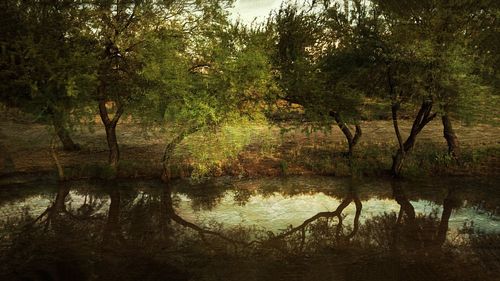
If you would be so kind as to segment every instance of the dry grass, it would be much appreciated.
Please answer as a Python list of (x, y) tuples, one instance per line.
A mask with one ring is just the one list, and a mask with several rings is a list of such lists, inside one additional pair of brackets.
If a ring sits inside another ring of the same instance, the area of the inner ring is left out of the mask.
[[(338, 127), (332, 127), (331, 132), (314, 132), (308, 135), (300, 129), (294, 129), (282, 135), (280, 128), (259, 125), (240, 127), (250, 135), (250, 143), (234, 158), (218, 163), (209, 173), (217, 176), (225, 174), (237, 176), (274, 176), (286, 174), (324, 174), (347, 175), (353, 172), (352, 168), (362, 174), (378, 174), (390, 165), (391, 155), (396, 145), (393, 129), (390, 121), (367, 121), (362, 124), (363, 136), (357, 148), (354, 167), (348, 163), (341, 154), (346, 148), (345, 140)], [(1, 145), (0, 170), (6, 171), (12, 160), (16, 172), (50, 171), (54, 169), (54, 164), (50, 156), (49, 145), (52, 135), (49, 128), (40, 124), (26, 122), (20, 123), (4, 118), (0, 123), (0, 139)], [(168, 135), (155, 131), (145, 131), (138, 126), (128, 123), (121, 123), (117, 130), (121, 151), (122, 165), (128, 176), (156, 175), (160, 173), (160, 161), (164, 145), (168, 139)], [(477, 166), (483, 169), (487, 166), (487, 173), (499, 173), (500, 127), (481, 124), (472, 126), (454, 125), (464, 151), (492, 151), (494, 155), (482, 155), (481, 162), (475, 166), (453, 167), (447, 170), (426, 167), (437, 173), (450, 173), (479, 172)], [(83, 148), (80, 152), (67, 152), (59, 151), (60, 162), (66, 167), (104, 167), (108, 156), (104, 128), (99, 124), (94, 124), (74, 133), (74, 140), (81, 144)], [(431, 148), (441, 153), (446, 150), (446, 143), (442, 135), (442, 128), (439, 120), (435, 120), (424, 129), (418, 139), (416, 155)], [(194, 163), (192, 158), (181, 153), (183, 159), (178, 159), (177, 174), (185, 176), (189, 175)], [(411, 122), (402, 120), (401, 125), (404, 134), (410, 130)], [(422, 160), (416, 159), (414, 165), (422, 165)], [(186, 149), (187, 143), (179, 148), (181, 152)], [(193, 138), (191, 145), (195, 144), (197, 138)]]

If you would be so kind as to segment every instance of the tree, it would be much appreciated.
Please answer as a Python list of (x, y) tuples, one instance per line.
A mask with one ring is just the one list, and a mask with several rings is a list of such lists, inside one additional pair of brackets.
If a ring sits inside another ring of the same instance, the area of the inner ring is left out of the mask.
[[(387, 74), (387, 82), (385, 88), (387, 98), (391, 101), (393, 122), (396, 135), (398, 140), (399, 148), (393, 158), (392, 172), (396, 177), (400, 174), (406, 155), (413, 149), (418, 135), (426, 125), (441, 112), (444, 129), (444, 134), (450, 148), (450, 153), (457, 153), (457, 138), (453, 131), (449, 117), (452, 107), (474, 96), (477, 92), (470, 89), (479, 89), (478, 81), (474, 78), (468, 60), (468, 49), (462, 38), (464, 31), (463, 20), (455, 11), (461, 11), (466, 15), (470, 12), (469, 7), (473, 6), (472, 2), (448, 3), (440, 1), (408, 1), (403, 9), (400, 2), (389, 0), (373, 1), (378, 10), (382, 13), (386, 26), (386, 32), (382, 34), (383, 55), (380, 61), (380, 72)], [(403, 103), (420, 103), (420, 107), (414, 121), (408, 137), (404, 142), (398, 124), (398, 111)]]
[(21, 1), (3, 1), (1, 5), (2, 21), (0, 30), (1, 38), (0, 44), (2, 47), (0, 61), (2, 68), (0, 74), (2, 78), (2, 102), (19, 108), (25, 112), (33, 114), (39, 119), (49, 119), (52, 123), (57, 134), (65, 150), (76, 150), (80, 147), (71, 139), (69, 132), (69, 112), (86, 101), (86, 94), (76, 91), (77, 84), (88, 83), (87, 75), (92, 71), (86, 63), (89, 59), (86, 53), (80, 47), (82, 38), (77, 27), (84, 17), (76, 1), (57, 1), (53, 3), (45, 1), (25, 2)]
[[(188, 136), (201, 131), (209, 134), (219, 129), (225, 124), (238, 121), (243, 115), (252, 118), (254, 114), (262, 109), (261, 102), (271, 83), (270, 65), (262, 43), (266, 34), (258, 27), (248, 27), (230, 23), (226, 12), (221, 9), (213, 9), (206, 11), (204, 22), (191, 29), (189, 34), (177, 29), (177, 41), (157, 39), (147, 56), (147, 66), (144, 70), (148, 81), (153, 85), (143, 101), (147, 104), (143, 107), (155, 108), (147, 118), (154, 120), (153, 124), (169, 129), (173, 136), (166, 144), (162, 158), (164, 168), (163, 179), (168, 181), (171, 176), (170, 167), (172, 156), (179, 144)], [(170, 36), (173, 30), (166, 30), (164, 36)]]
[[(304, 108), (307, 117), (323, 126), (329, 126), (333, 120), (343, 132), (348, 144), (348, 155), (352, 155), (355, 146), (361, 137), (362, 131), (358, 121), (360, 117), (360, 109), (363, 97), (371, 92), (370, 85), (371, 79), (369, 73), (373, 59), (371, 41), (376, 15), (370, 15), (368, 6), (362, 5), (360, 1), (345, 1), (343, 6), (336, 3), (331, 4), (327, 1), (324, 5), (300, 6), (293, 4), (282, 6), (276, 14), (274, 20), (276, 39), (275, 65), (278, 71), (278, 82), (281, 87), (283, 94), (282, 98), (289, 102), (299, 104)], [(355, 127), (354, 133), (349, 127), (348, 123), (354, 123)]]
[[(329, 116), (332, 116), (346, 137), (349, 147), (349, 156), (353, 153), (354, 147), (361, 137), (362, 131), (359, 122), (363, 102), (366, 97), (373, 95), (374, 89), (377, 79), (375, 64), (376, 59), (379, 55), (379, 43), (378, 38), (380, 30), (380, 18), (376, 10), (364, 2), (356, 0), (352, 1), (344, 0), (342, 5), (325, 1), (323, 15), (325, 23), (322, 29), (324, 34), (320, 48), (325, 50), (323, 55), (319, 62), (321, 71), (324, 77), (325, 97), (322, 101), (330, 110)], [(346, 124), (346, 120), (355, 125), (354, 135)]]
[[(127, 104), (133, 101), (141, 92), (140, 82), (141, 78), (140, 73), (142, 66), (140, 54), (145, 44), (144, 38), (160, 24), (159, 20), (163, 15), (163, 8), (168, 9), (155, 1), (152, 3), (140, 1), (118, 1), (114, 3), (110, 1), (93, 1), (90, 8), (92, 16), (87, 24), (89, 29), (87, 32), (93, 36), (93, 43), (91, 51), (95, 54), (98, 60), (96, 79), (98, 83), (94, 98), (98, 101), (100, 116), (105, 128), (109, 153), (109, 166), (116, 171), (120, 156), (116, 132), (116, 127), (122, 115)], [(109, 110), (112, 106), (116, 109), (111, 117)]]
[(486, 109), (480, 105), (486, 99), (491, 101), (491, 94), (498, 93), (498, 74), (493, 66), (498, 64), (499, 57), (498, 52), (498, 36), (498, 21), (497, 17), (500, 7), (498, 1), (483, 0), (481, 1), (465, 1), (454, 3), (450, 5), (442, 5), (442, 3), (436, 3), (440, 13), (441, 23), (435, 29), (441, 28), (439, 36), (434, 36), (438, 44), (444, 44), (448, 46), (446, 54), (448, 54), (446, 61), (452, 78), (442, 83), (444, 89), (443, 93), (445, 101), (442, 105), (442, 113), (443, 133), (448, 145), (448, 150), (451, 156), (458, 160), (460, 156), (460, 150), (458, 138), (453, 129), (450, 116), (469, 122), (475, 118), (480, 112)]
[[(385, 12), (384, 16), (387, 21), (387, 26), (391, 28), (385, 35), (383, 49), (383, 55), (379, 65), (381, 73), (385, 73), (387, 82), (382, 88), (382, 95), (389, 99), (391, 103), (392, 118), (393, 124), (399, 147), (396, 153), (393, 157), (393, 162), (391, 171), (394, 176), (399, 176), (405, 159), (407, 154), (413, 149), (418, 135), (427, 124), (435, 118), (436, 114), (431, 112), (434, 104), (434, 97), (430, 87), (424, 83), (432, 79), (429, 71), (430, 63), (426, 61), (425, 46), (425, 42), (418, 41), (416, 35), (411, 33), (407, 27), (411, 19), (404, 19), (402, 20), (393, 14), (387, 9), (380, 9)], [(399, 126), (399, 118), (398, 114), (402, 104), (407, 103), (420, 104), (418, 112), (414, 119), (410, 133), (406, 140), (403, 139)]]
[(92, 51), (99, 60), (96, 77), (98, 85), (94, 98), (98, 102), (100, 116), (105, 128), (109, 152), (109, 166), (116, 171), (120, 157), (119, 147), (116, 132), (116, 127), (126, 108), (133, 109), (136, 103), (142, 99), (152, 86), (144, 75), (144, 70), (147, 65), (145, 54), (154, 46), (156, 36), (164, 36), (168, 30), (173, 30), (172, 36), (161, 40), (174, 40), (181, 35), (174, 30), (185, 31), (191, 29), (199, 23), (205, 20), (206, 12), (221, 8), (220, 3), (225, 2), (216, 0), (203, 2), (191, 0), (159, 1), (150, 1), (128, 0), (114, 2), (102, 0), (89, 3), (88, 8), (91, 12), (92, 18), (86, 25), (87, 33), (93, 36), (93, 42)]

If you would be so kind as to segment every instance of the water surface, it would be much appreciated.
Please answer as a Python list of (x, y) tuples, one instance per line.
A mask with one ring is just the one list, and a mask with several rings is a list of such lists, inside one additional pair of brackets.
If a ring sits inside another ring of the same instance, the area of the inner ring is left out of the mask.
[(167, 185), (157, 181), (97, 182), (79, 181), (60, 184), (51, 182), (0, 187), (1, 280), (499, 280), (500, 258), (500, 179), (438, 179), (409, 182), (384, 180), (370, 181), (316, 177), (295, 177), (282, 179), (245, 180), (219, 179), (209, 183), (197, 184), (181, 181)]

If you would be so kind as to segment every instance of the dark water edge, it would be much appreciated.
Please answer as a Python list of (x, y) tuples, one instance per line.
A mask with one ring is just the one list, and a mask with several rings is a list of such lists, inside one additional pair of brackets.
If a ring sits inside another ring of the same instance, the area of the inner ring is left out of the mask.
[(83, 180), (60, 183), (50, 180), (1, 186), (0, 194), (0, 280), (499, 280), (500, 256), (500, 178), (439, 178), (396, 181), (385, 179), (358, 180), (323, 177), (289, 177), (239, 180), (228, 178), (219, 178), (208, 182), (195, 184), (185, 181), (176, 181), (170, 184), (149, 180), (89, 181)]

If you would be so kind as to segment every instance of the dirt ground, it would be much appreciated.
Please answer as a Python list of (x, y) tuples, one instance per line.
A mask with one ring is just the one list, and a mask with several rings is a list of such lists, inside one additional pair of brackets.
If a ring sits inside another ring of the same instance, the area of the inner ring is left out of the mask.
[[(308, 135), (297, 129), (281, 135), (278, 127), (261, 126), (257, 128), (251, 128), (252, 143), (238, 154), (238, 163), (233, 163), (248, 176), (271, 175), (279, 174), (283, 169), (283, 159), (291, 159), (286, 154), (297, 154), (300, 149), (308, 148), (331, 151), (343, 151), (346, 147), (345, 140), (341, 132), (336, 126), (332, 127), (331, 133), (316, 132)], [(50, 155), (50, 142), (52, 135), (50, 128), (45, 125), (27, 122), (19, 122), (4, 118), (0, 123), (0, 169), (3, 173), (51, 171), (55, 169), (53, 160)], [(118, 140), (121, 148), (121, 160), (133, 163), (142, 163), (150, 169), (159, 170), (161, 166), (160, 161), (164, 145), (168, 141), (168, 137), (157, 132), (145, 131), (136, 125), (125, 123), (120, 123), (117, 129)], [(72, 133), (74, 140), (82, 146), (82, 150), (77, 152), (65, 152), (58, 148), (58, 154), (63, 166), (68, 167), (77, 166), (85, 164), (106, 164), (108, 154), (104, 129), (100, 124), (96, 123), (85, 127)], [(470, 126), (455, 123), (454, 126), (462, 146), (471, 148), (500, 147), (500, 127), (478, 124)], [(395, 146), (396, 142), (391, 121), (368, 121), (361, 124), (364, 132), (358, 147), (364, 147), (372, 145), (384, 145)], [(418, 143), (433, 144), (446, 147), (446, 143), (442, 135), (442, 126), (439, 120), (433, 120), (422, 132), (418, 138)], [(275, 148), (270, 152), (263, 154), (261, 145), (263, 138), (271, 138)], [(296, 174), (306, 174), (312, 172), (304, 168), (297, 167), (290, 163), (289, 172)], [(401, 121), (403, 135), (410, 130), (411, 121)], [(496, 165), (500, 164), (495, 160), (490, 165)], [(497, 155), (492, 158), (497, 159)]]

